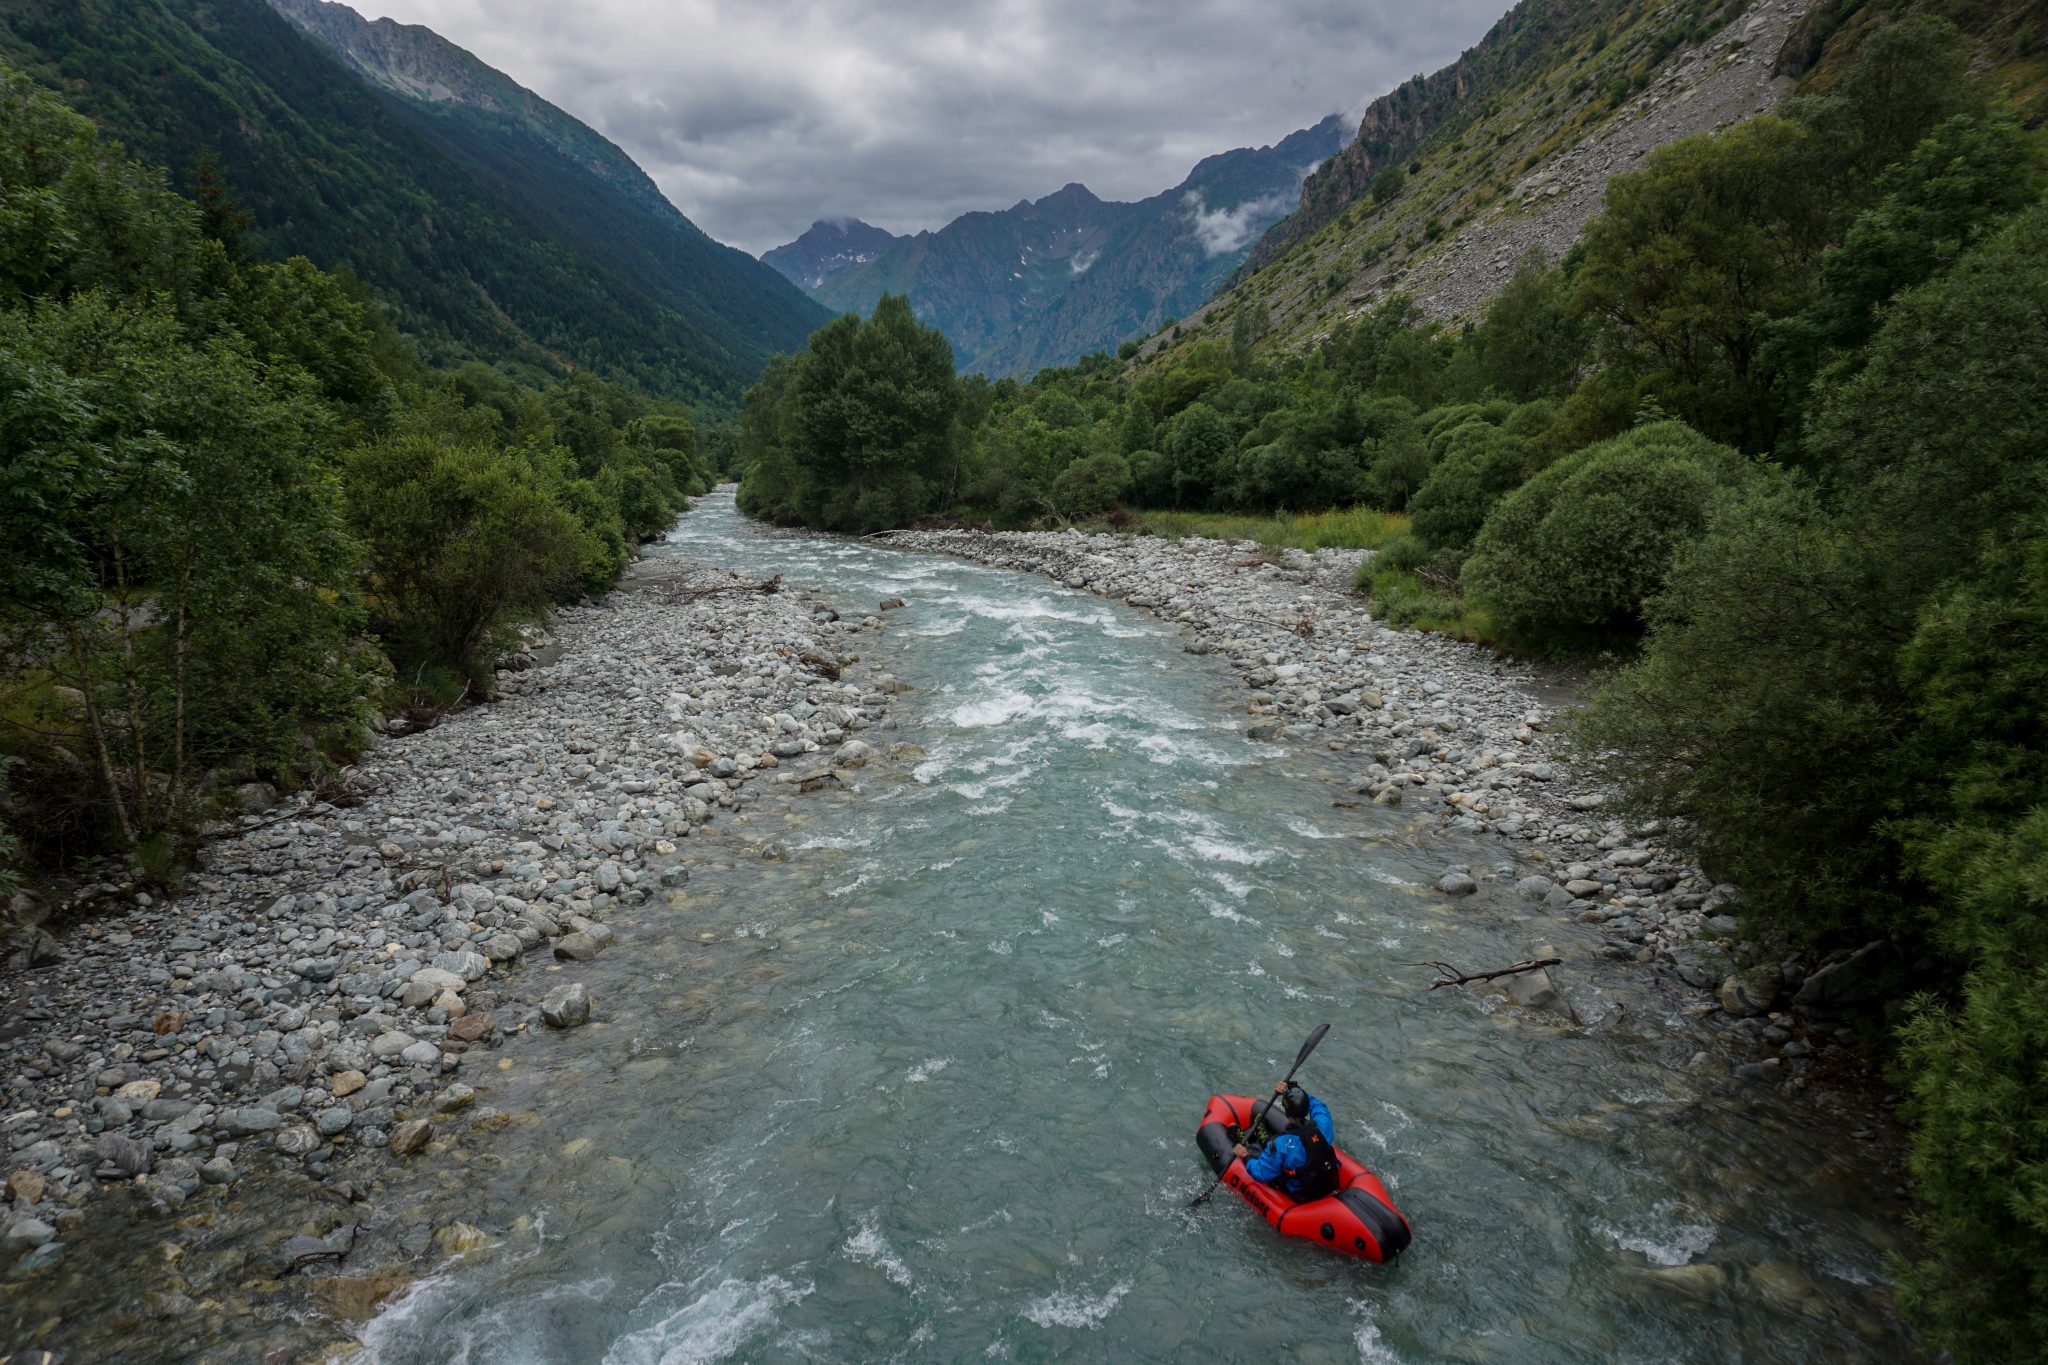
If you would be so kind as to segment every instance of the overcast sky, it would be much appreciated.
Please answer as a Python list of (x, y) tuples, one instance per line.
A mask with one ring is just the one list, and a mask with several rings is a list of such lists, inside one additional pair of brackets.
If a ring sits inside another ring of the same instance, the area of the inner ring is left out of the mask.
[(940, 226), (967, 209), (999, 209), (1079, 180), (1104, 199), (1141, 199), (1176, 184), (1202, 156), (1234, 147), (1269, 144), (1338, 110), (1355, 111), (1411, 74), (1436, 70), (1478, 39), (1509, 5), (1502, 0), (1073, 0), (354, 0), (364, 15), (427, 25), (610, 137), (643, 166), (682, 211), (713, 236), (756, 253), (790, 240), (819, 217), (851, 215), (900, 233)]

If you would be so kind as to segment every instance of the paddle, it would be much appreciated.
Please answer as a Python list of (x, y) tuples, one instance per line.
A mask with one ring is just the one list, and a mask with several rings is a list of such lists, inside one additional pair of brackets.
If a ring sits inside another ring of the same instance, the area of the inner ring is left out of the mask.
[[(1282, 1086), (1291, 1085), (1297, 1072), (1330, 1029), (1330, 1024), (1325, 1023), (1318, 1026), (1305, 1041)], [(1191, 1209), (1202, 1204), (1223, 1184), (1228, 1168), (1226, 1164), (1224, 1175), (1220, 1173), (1215, 1182), (1187, 1206)], [(1247, 1133), (1256, 1130), (1264, 1121), (1275, 1097), (1269, 1096), (1252, 1124), (1246, 1129)]]

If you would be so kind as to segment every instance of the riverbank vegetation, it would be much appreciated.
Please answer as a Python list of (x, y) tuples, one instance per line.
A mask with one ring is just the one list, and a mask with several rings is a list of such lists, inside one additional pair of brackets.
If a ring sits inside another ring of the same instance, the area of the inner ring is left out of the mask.
[(176, 867), (175, 845), (245, 784), (310, 782), (361, 744), (378, 712), (438, 708), (488, 689), (493, 662), (516, 628), (553, 603), (614, 581), (636, 540), (659, 533), (708, 481), (688, 416), (580, 372), (539, 392), (474, 361), (451, 373), (427, 369), (361, 286), (297, 258), (276, 264), (252, 258), (230, 188), (204, 163), (187, 198), (24, 77), (0, 75), (0, 394), (0, 889), (27, 866), (58, 870), (139, 851), (158, 876)]
[[(2043, 141), (1970, 76), (1968, 50), (1946, 22), (1922, 15), (1866, 28), (1854, 59), (1776, 113), (1664, 147), (1609, 183), (1604, 211), (1562, 261), (1526, 260), (1480, 320), (1447, 328), (1393, 296), (1297, 355), (1263, 355), (1257, 318), (1239, 313), (1227, 334), (1189, 330), (1148, 361), (1095, 356), (1024, 382), (959, 380), (953, 400), (931, 393), (928, 362), (898, 403), (869, 370), (859, 384), (873, 411), (834, 410), (849, 431), (902, 422), (917, 430), (915, 480), (863, 464), (863, 486), (889, 485), (891, 500), (849, 499), (832, 486), (835, 436), (780, 379), (750, 394), (738, 448), (757, 514), (862, 532), (936, 517), (1019, 525), (1106, 524), (1292, 543), (1298, 526), (1342, 523), (1379, 550), (1359, 578), (1383, 616), (1554, 655), (1616, 655), (1623, 663), (1579, 725), (1584, 759), (1719, 876), (1742, 884), (1748, 936), (1787, 951), (1887, 943), (1890, 978), (1864, 1002), (1870, 1029), (1890, 1035), (1911, 1121), (1926, 1253), (1899, 1270), (1906, 1303), (1958, 1358), (1992, 1359), (2048, 1326), (2048, 934), (2048, 755), (2042, 583), (2048, 548), (2048, 228)], [(943, 345), (897, 300), (886, 323), (904, 354)], [(793, 365), (815, 386), (844, 362), (817, 341)]]

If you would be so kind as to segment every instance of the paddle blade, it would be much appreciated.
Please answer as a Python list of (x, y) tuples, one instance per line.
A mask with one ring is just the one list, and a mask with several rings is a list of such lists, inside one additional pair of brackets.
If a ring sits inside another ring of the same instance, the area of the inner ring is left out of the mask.
[(1301, 1049), (1294, 1064), (1289, 1073), (1290, 1078), (1305, 1062), (1309, 1056), (1330, 1030), (1331, 1024), (1325, 1023), (1320, 1025), (1311, 1033)]

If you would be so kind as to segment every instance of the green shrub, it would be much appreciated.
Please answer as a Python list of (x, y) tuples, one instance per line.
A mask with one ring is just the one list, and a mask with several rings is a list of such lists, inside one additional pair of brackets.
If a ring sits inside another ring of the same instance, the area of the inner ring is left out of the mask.
[(1099, 453), (1071, 463), (1054, 481), (1053, 500), (1061, 514), (1071, 519), (1100, 515), (1128, 495), (1132, 479), (1130, 465), (1121, 454), (1112, 451)]
[(1526, 448), (1521, 441), (1483, 420), (1469, 420), (1441, 437), (1444, 453), (1412, 500), (1409, 509), (1414, 532), (1432, 551), (1467, 551), (1496, 503), (1520, 484), (1526, 475)]
[(1714, 494), (1742, 482), (1749, 469), (1740, 453), (1710, 441), (1682, 423), (1668, 421), (1646, 426), (1564, 458), (1500, 501), (1479, 533), (1463, 572), (1466, 588), (1487, 602), (1503, 630), (1528, 642), (1560, 637), (1567, 642), (1640, 631), (1644, 603), (1662, 589), (1674, 549), (1699, 534)]
[[(590, 534), (578, 518), (548, 495), (528, 462), (489, 445), (454, 444), (431, 434), (406, 434), (354, 449), (343, 458), (351, 523), (369, 553), (366, 574), (372, 624), (400, 672), (401, 683), (430, 665), (452, 669), (471, 681), (488, 679), (492, 652), (517, 621), (537, 615), (574, 585), (591, 558)], [(576, 480), (570, 490), (598, 503), (594, 520), (617, 527), (617, 516), (588, 481)]]
[(2048, 1069), (2048, 822), (2048, 596), (2048, 535), (2037, 522), (2031, 532), (1993, 546), (1966, 583), (1929, 601), (1901, 665), (1922, 728), (1916, 743), (1928, 770), (1946, 779), (1916, 800), (1913, 817), (1896, 825), (1911, 868), (1938, 897), (1927, 917), (1936, 945), (1968, 968), (1955, 999), (1924, 998), (1902, 1037), (1901, 1065), (1909, 1086), (1907, 1113), (1915, 1125), (1909, 1162), (1920, 1196), (1925, 1252), (1897, 1268), (1904, 1304), (1958, 1360), (2004, 1360), (2013, 1341), (2048, 1341)]

